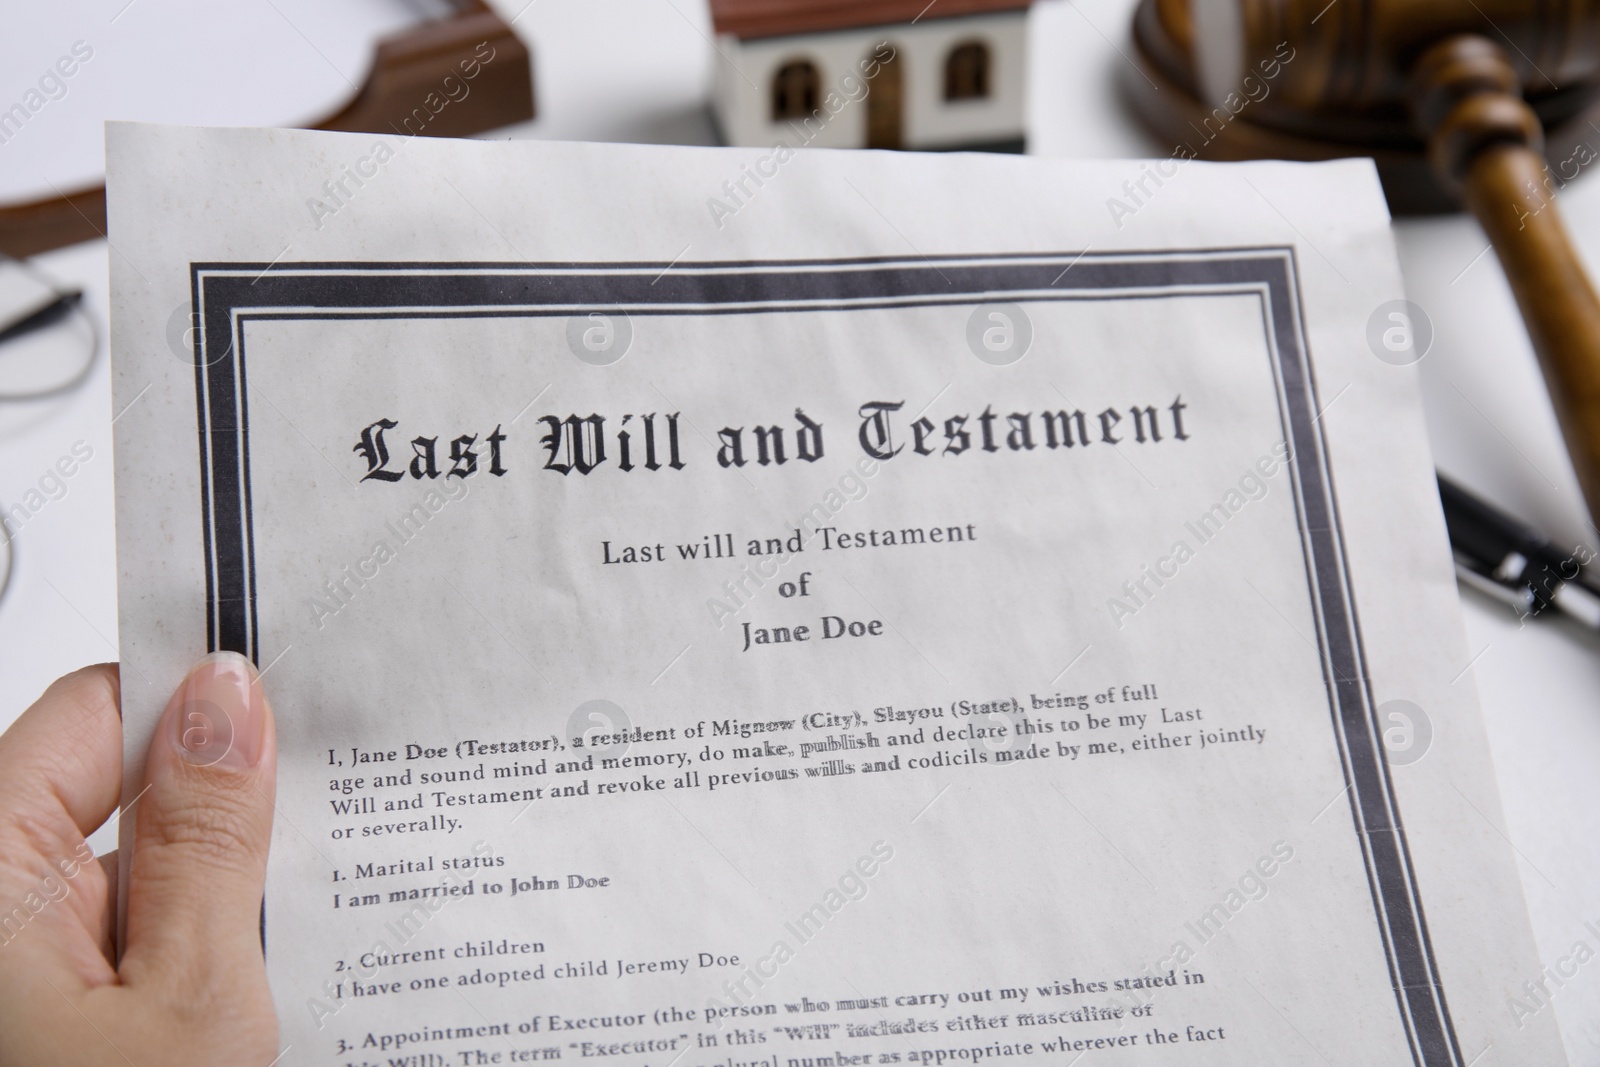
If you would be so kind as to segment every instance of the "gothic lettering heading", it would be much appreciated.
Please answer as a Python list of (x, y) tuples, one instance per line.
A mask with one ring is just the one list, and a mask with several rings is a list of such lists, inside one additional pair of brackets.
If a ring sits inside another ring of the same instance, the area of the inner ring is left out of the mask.
[[(912, 457), (958, 458), (969, 455), (1042, 453), (1067, 455), (1094, 447), (1150, 447), (1191, 440), (1186, 405), (1179, 394), (1170, 403), (1107, 407), (1088, 411), (1069, 405), (1036, 410), (996, 410), (992, 403), (957, 413), (907, 412), (905, 400), (866, 400), (854, 410), (854, 443), (864, 455), (879, 462)], [(534, 421), (546, 429), (537, 439), (539, 469), (563, 476), (588, 476), (609, 468), (622, 473), (680, 471), (689, 466), (680, 429), (681, 412), (624, 413), (619, 417), (593, 413), (543, 414)], [(515, 448), (499, 423), (489, 432), (418, 433), (408, 439), (397, 418), (381, 417), (361, 428), (352, 450), (366, 466), (359, 481), (383, 483), (507, 474)], [(722, 427), (712, 437), (710, 461), (720, 468), (775, 468), (821, 460), (827, 452), (824, 424), (796, 406), (791, 420)]]

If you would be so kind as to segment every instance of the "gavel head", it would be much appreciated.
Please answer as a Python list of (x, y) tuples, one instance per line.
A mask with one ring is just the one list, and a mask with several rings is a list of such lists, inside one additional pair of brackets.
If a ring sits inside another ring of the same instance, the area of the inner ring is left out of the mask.
[(1442, 210), (1454, 206), (1446, 186), (1430, 172), (1426, 143), (1442, 103), (1436, 86), (1444, 76), (1491, 81), (1524, 98), (1548, 133), (1547, 148), (1553, 164), (1576, 147), (1586, 111), (1600, 99), (1600, 0), (1567, 0), (1560, 4), (1509, 0), (1143, 0), (1135, 17), (1134, 36), (1139, 68), (1123, 81), (1131, 102), (1145, 123), (1182, 153), (1213, 159), (1263, 158), (1322, 159), (1345, 155), (1373, 155), (1395, 210)]

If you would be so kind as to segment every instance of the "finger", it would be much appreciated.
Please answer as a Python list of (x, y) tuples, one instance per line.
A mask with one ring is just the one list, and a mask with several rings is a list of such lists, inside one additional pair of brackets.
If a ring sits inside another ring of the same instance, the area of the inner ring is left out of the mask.
[(99, 916), (97, 944), (103, 957), (114, 969), (116, 960), (115, 948), (117, 893), (119, 874), (119, 853), (117, 849), (96, 857), (107, 889)]
[(18, 987), (46, 979), (70, 990), (103, 983), (115, 975), (99, 951), (107, 893), (84, 836), (102, 824), (117, 805), (121, 774), (121, 735), (117, 668), (109, 664), (83, 669), (57, 681), (0, 738), (0, 949), (8, 966), (0, 974), (0, 1002), (16, 993)]
[(127, 940), (120, 972), (126, 985), (143, 982), (178, 983), (198, 999), (216, 996), (219, 986), (233, 988), (238, 978), (259, 982), (263, 973), (259, 929), (259, 914), (272, 819), (276, 754), (272, 716), (255, 670), (245, 658), (232, 653), (213, 653), (194, 668), (169, 703), (151, 743), (146, 763), (147, 790), (136, 808), (128, 891)]
[(103, 824), (118, 805), (121, 783), (121, 739), (119, 678), (115, 663), (90, 666), (59, 679), (0, 737), (0, 808), (10, 825), (49, 830), (71, 852), (80, 840)]

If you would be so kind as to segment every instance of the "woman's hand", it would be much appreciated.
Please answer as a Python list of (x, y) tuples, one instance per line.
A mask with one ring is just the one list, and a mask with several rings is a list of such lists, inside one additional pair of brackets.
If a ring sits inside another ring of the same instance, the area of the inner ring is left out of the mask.
[(89, 667), (57, 681), (0, 739), (0, 1065), (7, 1067), (161, 1067), (221, 1064), (266, 1067), (280, 1057), (275, 1015), (265, 976), (258, 922), (273, 811), (276, 748), (273, 720), (253, 666), (235, 653), (216, 653), (198, 663), (171, 699), (147, 755), (145, 788), (120, 816), (135, 823), (126, 934), (120, 965), (115, 961), (117, 855), (93, 858), (84, 838), (106, 820), (119, 803), (122, 775), (122, 738), (116, 665)]

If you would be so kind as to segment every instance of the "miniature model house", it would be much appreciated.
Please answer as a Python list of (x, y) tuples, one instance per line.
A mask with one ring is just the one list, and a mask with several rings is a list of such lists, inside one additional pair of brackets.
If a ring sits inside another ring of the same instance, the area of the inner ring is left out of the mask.
[(711, 0), (712, 18), (718, 41), (713, 108), (724, 141), (729, 145), (940, 150), (975, 149), (1019, 152), (1023, 150), (1028, 0), (757, 0)]

